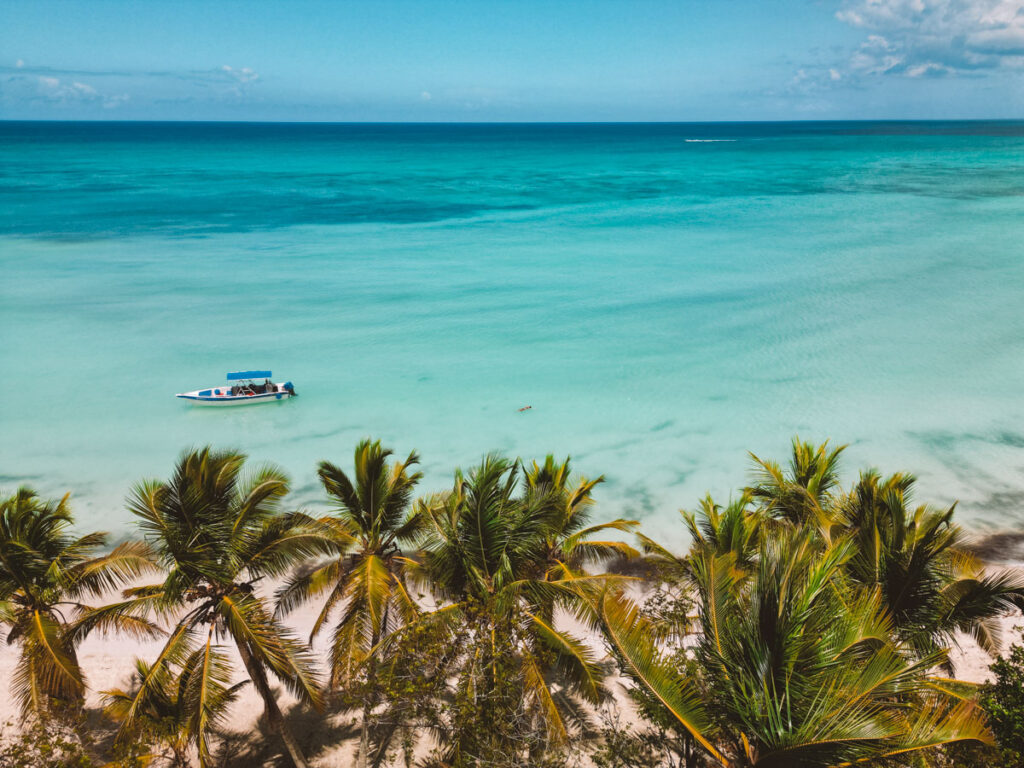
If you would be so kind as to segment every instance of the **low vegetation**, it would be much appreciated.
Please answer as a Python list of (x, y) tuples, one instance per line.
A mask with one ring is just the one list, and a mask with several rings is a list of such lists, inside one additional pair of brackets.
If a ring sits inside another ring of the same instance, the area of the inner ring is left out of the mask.
[[(912, 505), (913, 476), (866, 471), (846, 490), (838, 476), (842, 449), (796, 442), (786, 465), (754, 457), (754, 481), (725, 506), (708, 497), (679, 520), (683, 554), (645, 536), (633, 520), (591, 523), (599, 479), (576, 477), (568, 460), (525, 463), (491, 455), (456, 476), (449, 491), (418, 496), (417, 454), (398, 461), (380, 443), (366, 440), (355, 448), (351, 470), (324, 460), (317, 470), (330, 508), (319, 517), (287, 507), (289, 481), (276, 467), (247, 467), (245, 455), (207, 448), (182, 454), (168, 481), (142, 481), (128, 496), (141, 538), (108, 550), (104, 533), (74, 536), (68, 500), (45, 501), (25, 487), (0, 501), (0, 621), (9, 651), (18, 654), (10, 687), (22, 719), (3, 728), (0, 766), (171, 766), (314, 765), (342, 741), (361, 768), (396, 764), (455, 768), (513, 766), (804, 768), (832, 766), (1020, 766), (1024, 751), (1024, 648), (1015, 645), (991, 666), (993, 682), (979, 687), (956, 680), (951, 651), (965, 632), (994, 657), (1002, 647), (999, 619), (1024, 608), (1024, 575), (1012, 569), (996, 572), (971, 555), (952, 508)], [(94, 631), (159, 641), (152, 656), (125, 663), (123, 687), (101, 692), (97, 709), (86, 707), (89, 684), (78, 661), (79, 644)], [(232, 727), (232, 707), (249, 688), (261, 700), (264, 714), (253, 735)], [(285, 621), (303, 604), (316, 610), (309, 638), (300, 637)], [(290, 709), (279, 700), (278, 684), (289, 692)]]

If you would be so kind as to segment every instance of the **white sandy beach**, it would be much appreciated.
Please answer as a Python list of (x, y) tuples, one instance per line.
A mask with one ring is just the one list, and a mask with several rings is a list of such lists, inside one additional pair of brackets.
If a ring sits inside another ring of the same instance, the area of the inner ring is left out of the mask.
[[(101, 708), (101, 692), (113, 688), (126, 688), (130, 683), (134, 658), (153, 659), (161, 647), (161, 641), (139, 641), (119, 635), (104, 636), (94, 635), (80, 645), (79, 656), (89, 687), (85, 704), (89, 711)], [(309, 753), (311, 764), (320, 768), (351, 765), (354, 760), (358, 737), (355, 727), (357, 712), (317, 716), (310, 728), (299, 726), (296, 730), (300, 741), (313, 746)], [(958, 639), (960, 646), (951, 652), (958, 679), (980, 684), (990, 678), (989, 667), (992, 660), (971, 637), (962, 634)], [(263, 711), (262, 701), (252, 686), (246, 686), (232, 708), (228, 720), (230, 730), (239, 734), (241, 741), (256, 730)], [(620, 723), (631, 725), (639, 722), (626, 693), (630, 682), (616, 677), (611, 682)], [(322, 603), (312, 603), (297, 610), (287, 617), (286, 623), (302, 637), (307, 637)], [(5, 693), (18, 656), (16, 647), (0, 645), (0, 683)], [(568, 626), (592, 645), (601, 657), (607, 658), (607, 652), (600, 639), (568, 615), (558, 617), (561, 626)], [(1016, 615), (1000, 618), (1004, 647), (1020, 641), (1022, 617)], [(0, 697), (0, 724), (11, 724), (4, 729), (13, 728), (18, 718), (17, 705), (9, 694)], [(281, 708), (286, 714), (296, 701), (282, 686), (277, 686)], [(325, 631), (314, 645), (314, 649), (326, 665)], [(225, 645), (235, 658), (237, 680), (245, 679), (244, 670), (231, 645)], [(416, 750), (425, 755), (431, 745), (425, 740)], [(320, 749), (324, 739), (331, 745)]]

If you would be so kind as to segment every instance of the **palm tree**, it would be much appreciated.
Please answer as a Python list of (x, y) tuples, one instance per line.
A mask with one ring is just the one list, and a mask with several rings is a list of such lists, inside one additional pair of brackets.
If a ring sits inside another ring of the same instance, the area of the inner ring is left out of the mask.
[(986, 573), (983, 564), (965, 550), (963, 530), (952, 522), (955, 505), (943, 510), (924, 505), (911, 509), (907, 507), (916, 478), (900, 472), (884, 479), (874, 470), (862, 473), (857, 484), (840, 504), (845, 526), (856, 542), (856, 551), (845, 568), (852, 581), (866, 589), (877, 590), (899, 636), (922, 657), (955, 644), (957, 631), (971, 634), (985, 651), (994, 655), (1001, 649), (997, 617), (1015, 608), (1024, 609), (1024, 579), (1011, 571)]
[(942, 510), (923, 505), (911, 510), (907, 505), (916, 479), (900, 472), (884, 480), (875, 470), (862, 473), (857, 484), (846, 494), (839, 488), (838, 471), (842, 447), (830, 451), (826, 443), (818, 446), (795, 439), (788, 471), (783, 471), (776, 463), (755, 458), (758, 482), (750, 491), (764, 515), (785, 525), (815, 525), (824, 544), (847, 536), (856, 539), (855, 553), (844, 567), (853, 584), (879, 591), (885, 608), (892, 617), (896, 639), (909, 645), (920, 658), (956, 643), (956, 632), (970, 633), (987, 653), (994, 654), (1000, 649), (997, 617), (1016, 608), (1024, 609), (1024, 579), (1010, 571), (986, 573), (983, 565), (965, 550), (963, 531), (952, 522), (955, 506)]
[(753, 498), (749, 491), (743, 491), (739, 497), (724, 507), (716, 503), (710, 495), (701, 501), (698, 513), (683, 512), (684, 521), (694, 548), (703, 553), (712, 553), (717, 556), (732, 555), (738, 568), (749, 568), (755, 558), (761, 537), (769, 526), (770, 520), (761, 510), (751, 506)]
[(816, 524), (826, 537), (835, 521), (830, 514), (834, 491), (839, 485), (839, 459), (846, 446), (829, 449), (827, 441), (818, 446), (795, 437), (792, 442), (792, 450), (788, 468), (784, 470), (776, 461), (763, 460), (754, 454), (749, 454), (755, 463), (754, 478), (756, 484), (747, 490), (769, 515), (796, 524)]
[(603, 524), (587, 525), (594, 505), (593, 489), (605, 480), (603, 475), (593, 480), (573, 476), (569, 457), (559, 463), (552, 455), (548, 455), (542, 465), (534, 462), (522, 473), (526, 492), (541, 495), (552, 493), (557, 495), (562, 514), (547, 535), (547, 569), (544, 578), (557, 580), (568, 574), (583, 575), (587, 566), (598, 566), (617, 556), (630, 559), (640, 556), (636, 550), (624, 542), (616, 540), (593, 540), (595, 535), (609, 531), (631, 533), (640, 524), (635, 520), (617, 519)]
[[(552, 604), (580, 610), (584, 586), (602, 581), (606, 578), (575, 574), (569, 566), (559, 575), (551, 572), (552, 545), (566, 528), (566, 496), (557, 482), (526, 482), (520, 494), (521, 465), (491, 454), (466, 475), (458, 470), (452, 492), (419, 505), (423, 521), (421, 577), (445, 604), (422, 620), (443, 623), (465, 639), (463, 647), (453, 642), (453, 653), (464, 653), (456, 691), (473, 697), (474, 734), (463, 728), (449, 746), (448, 759), (457, 763), (471, 759), (470, 750), (481, 748), (500, 754), (522, 747), (520, 743), (504, 741), (508, 718), (519, 718), (552, 745), (565, 744), (573, 697), (595, 704), (605, 698), (604, 675), (592, 652), (581, 640), (554, 627), (549, 615)], [(581, 540), (559, 548), (559, 553), (585, 553)], [(543, 745), (537, 738), (533, 748)]]
[(735, 556), (696, 548), (691, 566), (700, 606), (701, 633), (696, 656), (704, 675), (699, 685), (666, 661), (651, 638), (655, 636), (630, 602), (608, 590), (597, 606), (611, 648), (636, 683), (651, 693), (706, 750), (707, 756), (722, 766), (772, 768), (836, 765), (881, 759), (958, 740), (989, 739), (983, 713), (969, 701), (961, 700), (927, 676), (927, 670), (945, 659), (942, 651), (911, 662), (891, 640), (891, 624), (876, 594), (855, 591), (846, 581), (844, 567), (855, 553), (852, 541), (845, 540), (822, 547), (813, 530), (779, 529), (762, 538), (750, 569), (737, 569)]
[[(188, 768), (192, 764), (189, 758), (190, 748), (197, 747), (200, 739), (206, 740), (210, 728), (223, 722), (239, 691), (248, 681), (230, 685), (230, 664), (219, 648), (212, 659), (206, 659), (206, 649), (198, 649), (189, 656), (179, 670), (167, 666), (158, 671), (141, 659), (136, 659), (131, 688), (104, 691), (104, 713), (116, 722), (125, 722), (135, 705), (132, 733), (142, 741), (133, 745), (137, 750), (155, 746), (161, 751), (140, 756), (141, 760), (163, 759), (173, 768)], [(203, 667), (209, 663), (215, 669), (207, 682), (203, 683)], [(136, 705), (138, 689), (148, 680), (146, 692)], [(204, 724), (197, 722), (201, 717), (208, 721)], [(209, 751), (209, 746), (205, 745), (200, 748)], [(204, 695), (206, 700), (198, 701)]]
[(20, 644), (22, 654), (10, 683), (24, 718), (31, 714), (41, 718), (60, 709), (81, 706), (87, 684), (77, 658), (76, 647), (92, 629), (125, 631), (139, 637), (156, 637), (160, 631), (147, 621), (128, 616), (101, 621), (82, 621), (94, 610), (81, 601), (90, 598), (101, 598), (110, 590), (154, 569), (147, 547), (137, 542), (121, 544), (105, 555), (95, 554), (106, 545), (107, 533), (95, 532), (77, 538), (71, 534), (72, 517), (66, 496), (58, 501), (43, 501), (29, 488), (20, 488), (16, 493), (0, 502), (0, 626), (8, 627), (7, 644)]
[(298, 572), (277, 591), (277, 611), (282, 615), (319, 594), (329, 591), (328, 598), (314, 625), (311, 640), (326, 626), (334, 609), (344, 609), (335, 626), (330, 650), (331, 686), (335, 688), (351, 683), (359, 672), (363, 672), (368, 685), (363, 701), (359, 765), (366, 766), (369, 753), (369, 721), (376, 702), (373, 685), (378, 644), (419, 612), (407, 589), (404, 570), (411, 563), (398, 546), (413, 539), (419, 524), (411, 509), (414, 489), (422, 474), (410, 471), (419, 461), (413, 452), (404, 461), (388, 463), (392, 452), (383, 448), (379, 441), (364, 440), (357, 445), (354, 456), (354, 482), (342, 469), (327, 461), (320, 462), (318, 475), (335, 508), (336, 517), (322, 521), (338, 532), (339, 555), (335, 559)]
[(279, 513), (280, 502), (288, 490), (288, 481), (278, 469), (266, 465), (243, 477), (244, 454), (228, 451), (216, 452), (208, 448), (183, 453), (170, 480), (139, 483), (127, 502), (168, 574), (162, 583), (126, 591), (126, 600), (102, 609), (105, 615), (139, 615), (153, 611), (176, 620), (167, 642), (143, 676), (124, 714), (120, 737), (128, 738), (143, 710), (172, 668), (188, 668), (189, 659), (201, 659), (189, 682), (190, 726), (202, 766), (210, 760), (207, 735), (216, 721), (217, 707), (230, 674), (230, 661), (218, 639), (231, 639), (251, 680), (263, 700), (270, 728), (280, 735), (296, 768), (306, 768), (307, 761), (282, 715), (268, 680), (268, 672), (277, 677), (298, 699), (319, 708), (322, 704), (321, 690), (309, 649), (275, 618), (265, 599), (255, 590), (260, 579), (282, 577), (304, 559), (337, 551), (336, 541), (324, 527), (303, 513)]

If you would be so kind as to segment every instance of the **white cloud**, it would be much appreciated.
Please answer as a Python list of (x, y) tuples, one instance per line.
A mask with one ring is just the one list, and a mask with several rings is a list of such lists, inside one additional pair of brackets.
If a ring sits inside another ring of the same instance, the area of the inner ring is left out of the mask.
[(110, 95), (103, 98), (102, 106), (106, 109), (111, 109), (116, 108), (129, 101), (131, 97), (127, 94), (119, 94), (115, 95)]
[(249, 67), (236, 68), (226, 64), (217, 69), (210, 71), (193, 73), (194, 81), (198, 84), (210, 83), (219, 94), (221, 98), (230, 101), (239, 102), (247, 100), (250, 88), (260, 79), (259, 74)]
[(114, 110), (130, 103), (144, 109), (147, 104), (181, 102), (227, 105), (240, 104), (252, 100), (251, 90), (262, 82), (261, 76), (251, 68), (222, 65), (200, 70), (139, 70), (59, 68), (25, 62), (19, 58), (12, 64), (0, 65), (0, 111), (28, 110), (37, 113), (43, 108), (54, 110), (56, 114), (92, 113), (99, 109)]
[(238, 68), (234, 68), (228, 65), (222, 65), (221, 71), (231, 78), (240, 83), (249, 83), (259, 79), (259, 75), (249, 67)]
[(885, 74), (903, 66), (905, 59), (898, 46), (881, 35), (870, 35), (867, 39), (851, 57), (850, 64), (853, 69), (868, 74)]
[(432, 94), (428, 91), (423, 91), (420, 95), (420, 100), (426, 102), (432, 100)]
[(48, 100), (60, 102), (84, 102), (97, 100), (99, 96), (95, 88), (79, 81), (68, 82), (52, 76), (39, 76), (38, 80), (40, 93)]
[(114, 108), (129, 100), (129, 96), (125, 94), (110, 95), (100, 93), (95, 87), (77, 80), (67, 81), (57, 77), (46, 75), (39, 75), (37, 79), (37, 86), (36, 99), (40, 98), (44, 101), (56, 104), (98, 104), (105, 108)]
[(1024, 0), (846, 0), (835, 16), (842, 21), (871, 33), (849, 62), (853, 68), (866, 74), (896, 74), (911, 77), (936, 76), (966, 73), (998, 68), (1015, 68), (1024, 66)]
[(910, 66), (906, 69), (906, 75), (911, 78), (928, 77), (936, 77), (954, 73), (953, 69), (945, 65), (934, 62), (926, 62), (921, 64), (917, 64)]
[(836, 69), (818, 64), (807, 64), (797, 70), (791, 79), (779, 91), (774, 91), (769, 95), (784, 97), (790, 100), (794, 100), (799, 109), (806, 111), (815, 111), (829, 108), (831, 103), (826, 103), (836, 87), (836, 81), (842, 79), (843, 74)]

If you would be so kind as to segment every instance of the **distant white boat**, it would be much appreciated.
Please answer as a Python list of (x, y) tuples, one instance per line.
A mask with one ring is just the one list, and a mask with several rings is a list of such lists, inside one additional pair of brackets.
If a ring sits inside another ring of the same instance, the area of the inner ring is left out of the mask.
[[(233, 384), (174, 395), (194, 405), (213, 406), (234, 406), (281, 401), (297, 396), (291, 381), (281, 384), (271, 381), (271, 371), (252, 370), (228, 373), (225, 379)], [(257, 381), (264, 378), (262, 384)]]

